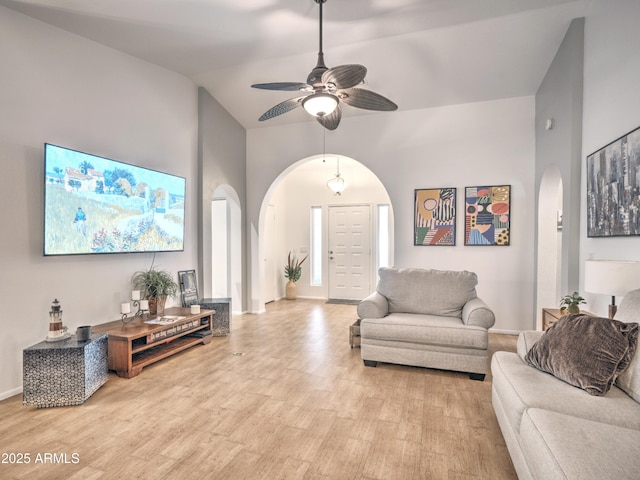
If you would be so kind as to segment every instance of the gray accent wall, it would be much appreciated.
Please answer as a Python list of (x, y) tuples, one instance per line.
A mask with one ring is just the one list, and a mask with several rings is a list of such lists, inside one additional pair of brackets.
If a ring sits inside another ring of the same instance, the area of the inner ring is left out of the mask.
[[(536, 220), (539, 214), (555, 216), (556, 212), (539, 212), (541, 182), (544, 175), (551, 168), (558, 168), (562, 183), (562, 237), (559, 291), (564, 294), (579, 290), (580, 204), (582, 152), (582, 109), (583, 79), (584, 17), (573, 20), (539, 88), (535, 98), (536, 117), (535, 122), (536, 152), (535, 159)], [(541, 251), (537, 236), (539, 226), (537, 220), (535, 253), (536, 261)], [(550, 280), (536, 277), (534, 285)], [(547, 125), (548, 120), (554, 122), (550, 129)], [(558, 307), (554, 303), (545, 307)], [(537, 310), (534, 315), (539, 316)]]
[[(212, 290), (211, 280), (213, 275), (212, 266), (212, 244), (211, 203), (215, 196), (216, 190), (233, 193), (241, 208), (242, 213), (246, 211), (246, 130), (201, 86), (198, 91), (198, 115), (199, 119), (198, 138), (198, 187), (199, 191), (198, 234), (199, 239), (198, 252), (198, 280), (200, 297), (210, 297)], [(233, 305), (234, 311), (245, 311), (246, 293), (246, 282), (242, 282), (242, 294), (241, 305)], [(242, 220), (241, 243), (241, 252), (246, 252), (246, 224)], [(246, 255), (242, 255), (242, 278), (246, 269)]]

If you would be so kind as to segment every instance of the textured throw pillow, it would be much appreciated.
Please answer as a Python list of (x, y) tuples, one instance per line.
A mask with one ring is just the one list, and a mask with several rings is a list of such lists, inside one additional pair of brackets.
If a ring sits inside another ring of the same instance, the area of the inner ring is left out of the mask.
[(611, 319), (575, 314), (563, 317), (553, 324), (531, 348), (525, 358), (528, 364), (538, 369), (551, 374), (567, 383), (580, 388), (592, 395), (601, 396), (608, 392), (618, 376), (625, 371), (635, 352), (638, 339), (638, 323), (626, 323)]

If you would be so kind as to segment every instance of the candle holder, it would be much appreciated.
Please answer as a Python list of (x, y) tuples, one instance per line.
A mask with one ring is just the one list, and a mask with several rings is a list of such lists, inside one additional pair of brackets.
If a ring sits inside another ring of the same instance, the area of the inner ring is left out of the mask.
[[(149, 307), (148, 300), (142, 300), (140, 296), (140, 290), (134, 290), (131, 295), (132, 299), (130, 304), (128, 303), (123, 303), (121, 310), (122, 316), (121, 321), (125, 324), (129, 323), (139, 317), (144, 318), (149, 312)], [(129, 315), (131, 312), (131, 304), (132, 304), (135, 310), (135, 312), (130, 318)]]

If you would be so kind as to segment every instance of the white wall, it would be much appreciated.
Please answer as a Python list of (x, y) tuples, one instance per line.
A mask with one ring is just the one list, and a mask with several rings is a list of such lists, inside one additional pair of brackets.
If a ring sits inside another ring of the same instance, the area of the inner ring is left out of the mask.
[[(640, 76), (640, 30), (637, 25), (640, 18), (640, 3), (636, 0), (595, 0), (586, 15), (585, 30), (584, 102), (582, 154), (583, 160), (590, 154), (628, 132), (640, 126), (640, 90), (638, 80)], [(581, 243), (580, 253), (582, 269), (586, 259), (640, 260), (640, 237), (587, 238), (586, 225), (586, 168), (583, 168), (582, 176)], [(610, 297), (585, 293), (587, 304), (584, 309), (606, 317)]]
[[(356, 159), (372, 171), (381, 181), (390, 196), (395, 215), (395, 265), (475, 271), (479, 277), (478, 293), (496, 310), (496, 329), (514, 331), (530, 328), (533, 323), (533, 264), (534, 208), (534, 97), (526, 97), (422, 110), (406, 110), (401, 106), (399, 111), (355, 117), (345, 117), (337, 131), (327, 132), (326, 150)], [(250, 306), (254, 312), (260, 308), (258, 272), (259, 216), (262, 200), (275, 179), (287, 168), (300, 159), (322, 153), (322, 132), (317, 123), (310, 120), (306, 123), (251, 130), (247, 132), (247, 217), (252, 234), (250, 255), (252, 283)], [(464, 186), (510, 184), (512, 188), (512, 218), (511, 245), (507, 247), (464, 247)], [(414, 188), (458, 187), (458, 227), (457, 245), (453, 247), (413, 247), (413, 214)]]
[(0, 320), (0, 398), (19, 392), (22, 384), (22, 350), (47, 336), (51, 301), (58, 297), (63, 307), (63, 323), (73, 332), (78, 325), (101, 323), (117, 319), (120, 303), (129, 299), (131, 273), (150, 267), (153, 254), (125, 254), (94, 256), (43, 257), (43, 143), (49, 142), (185, 177), (187, 182), (185, 252), (156, 254), (155, 264), (174, 273), (196, 265), (197, 253), (196, 191), (197, 131), (197, 88), (186, 78), (0, 7), (0, 106), (0, 186), (2, 206), (0, 210), (0, 263), (2, 270), (0, 293), (3, 310)]

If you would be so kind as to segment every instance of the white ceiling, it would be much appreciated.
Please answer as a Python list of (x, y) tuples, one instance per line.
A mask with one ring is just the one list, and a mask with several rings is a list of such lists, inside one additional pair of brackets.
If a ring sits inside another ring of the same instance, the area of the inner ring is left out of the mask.
[[(327, 67), (356, 62), (369, 68), (364, 87), (388, 97), (405, 110), (489, 100), (535, 94), (573, 18), (584, 16), (591, 0), (328, 0), (324, 5), (324, 50)], [(281, 81), (303, 82), (316, 63), (318, 47), (318, 6), (314, 0), (0, 0), (1, 5), (189, 77), (197, 84), (206, 88), (245, 128), (313, 120), (300, 108), (265, 122), (257, 122), (258, 117), (273, 105), (297, 95), (293, 93), (252, 89), (250, 84)], [(393, 112), (374, 113), (345, 106), (343, 122), (353, 115), (393, 115)]]

